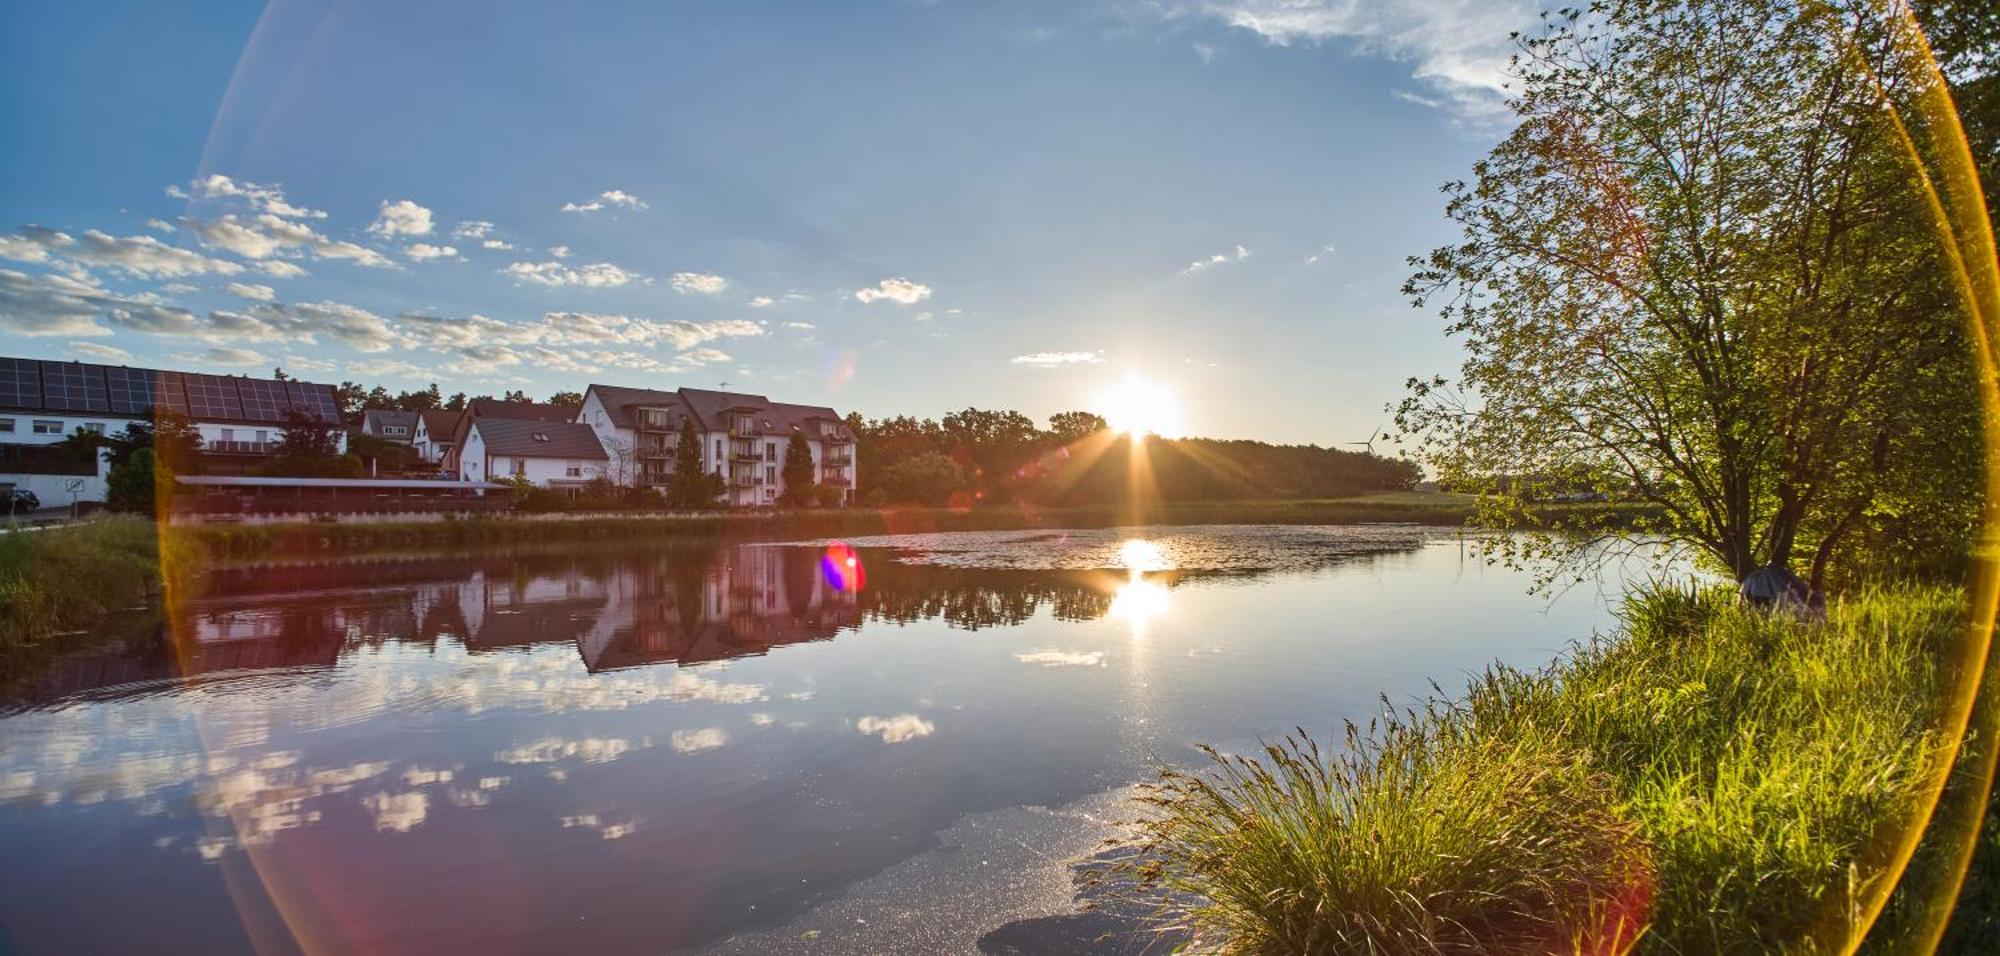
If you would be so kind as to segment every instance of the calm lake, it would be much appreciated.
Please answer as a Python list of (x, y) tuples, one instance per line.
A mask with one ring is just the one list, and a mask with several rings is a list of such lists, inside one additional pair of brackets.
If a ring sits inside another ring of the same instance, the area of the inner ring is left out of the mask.
[(72, 656), (0, 712), (0, 952), (207, 952), (296, 950), (402, 952), (1062, 952), (1063, 914), (1076, 910), (1071, 862), (1090, 854), (1130, 809), (1125, 798), (1161, 762), (1192, 762), (1196, 743), (1241, 750), (1300, 726), (1322, 734), (1440, 686), (1453, 692), (1491, 660), (1539, 666), (1611, 622), (1618, 581), (1531, 596), (1528, 575), (1482, 564), (1452, 530), (1394, 527), (1226, 527), (948, 534), (801, 544), (561, 551), (281, 564), (222, 572), (160, 639)]

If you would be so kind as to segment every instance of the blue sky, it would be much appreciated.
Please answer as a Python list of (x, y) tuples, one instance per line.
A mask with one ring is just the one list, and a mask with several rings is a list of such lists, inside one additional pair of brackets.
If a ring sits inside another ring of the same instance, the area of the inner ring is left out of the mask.
[(510, 4), (217, 1), (194, 6), (104, 2), (0, 4), (0, 170), (0, 353), (265, 374), (276, 364), (306, 379), (541, 395), (590, 383), (734, 388), (876, 414), (936, 415), (967, 406), (1017, 408), (1036, 416), (1089, 405), (1106, 386), (1137, 374), (1173, 389), (1190, 433), (1326, 444), (1363, 438), (1408, 377), (1453, 369), (1454, 345), (1397, 294), (1409, 257), (1450, 239), (1436, 186), (1465, 174), (1498, 133), (1497, 70), (1522, 13), (1510, 4), (1428, 0), (1358, 9), (1337, 0), (1180, 0), (983, 4), (953, 2)]

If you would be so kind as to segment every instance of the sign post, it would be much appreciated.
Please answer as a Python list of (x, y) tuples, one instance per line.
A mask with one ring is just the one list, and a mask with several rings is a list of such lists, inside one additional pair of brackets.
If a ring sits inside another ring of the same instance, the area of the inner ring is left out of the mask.
[(73, 520), (79, 517), (80, 505), (80, 497), (86, 482), (80, 478), (70, 478), (65, 481), (65, 491), (72, 496), (72, 507), (71, 516)]

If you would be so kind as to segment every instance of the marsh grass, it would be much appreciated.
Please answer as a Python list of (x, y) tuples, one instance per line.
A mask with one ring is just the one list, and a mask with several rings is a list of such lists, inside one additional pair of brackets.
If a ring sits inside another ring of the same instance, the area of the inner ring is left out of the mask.
[(1959, 637), (1960, 597), (1954, 590), (1908, 588), (1872, 591), (1833, 603), (1824, 622), (1804, 622), (1736, 607), (1726, 591), (1655, 585), (1629, 600), (1617, 635), (1576, 648), (1568, 659), (1538, 672), (1491, 668), (1458, 700), (1387, 713), (1368, 727), (1350, 727), (1344, 750), (1324, 754), (1302, 732), (1252, 758), (1215, 755), (1205, 770), (1167, 770), (1145, 798), (1149, 809), (1136, 825), (1136, 892), (1196, 898), (1183, 917), (1211, 949), (1235, 953), (1614, 952), (1637, 935), (1640, 952), (1689, 953), (1812, 949), (1849, 931), (1853, 903), (1871, 880), (1865, 857), (1872, 840), (1915, 808), (1917, 786), (1940, 738), (1929, 727), (1949, 643)]
[(158, 540), (153, 522), (128, 516), (107, 516), (51, 529), (0, 534), (0, 668), (11, 673), (22, 657), (43, 649), (56, 635), (90, 626), (110, 613), (155, 598), (161, 590)]

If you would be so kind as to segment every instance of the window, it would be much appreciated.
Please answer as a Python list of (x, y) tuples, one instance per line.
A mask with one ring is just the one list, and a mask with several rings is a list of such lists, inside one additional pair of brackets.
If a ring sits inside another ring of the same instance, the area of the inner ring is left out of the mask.
[(777, 483), (777, 470), (775, 465), (766, 465), (765, 472), (766, 483), (774, 485)]
[(260, 430), (255, 431), (256, 441), (260, 444), (269, 443), (269, 434), (268, 430)]
[(765, 442), (764, 457), (766, 461), (777, 461), (776, 442)]
[(235, 430), (231, 428), (222, 428), (220, 431), (221, 437), (221, 441), (226, 442), (235, 441)]
[(100, 422), (87, 422), (79, 425), (77, 429), (78, 433), (86, 433), (103, 434), (105, 429), (104, 423)]
[(582, 463), (575, 461), (571, 461), (566, 464), (565, 471), (565, 476), (571, 478), (578, 478), (582, 477)]
[(15, 431), (15, 420), (10, 418), (0, 419), (0, 433), (11, 433)]
[(32, 427), (33, 433), (40, 435), (62, 435), (62, 425), (61, 421), (41, 420), (34, 420)]
[(723, 440), (717, 438), (715, 445), (714, 461), (719, 469), (721, 463), (724, 459), (724, 453)]

